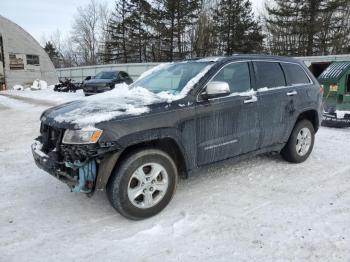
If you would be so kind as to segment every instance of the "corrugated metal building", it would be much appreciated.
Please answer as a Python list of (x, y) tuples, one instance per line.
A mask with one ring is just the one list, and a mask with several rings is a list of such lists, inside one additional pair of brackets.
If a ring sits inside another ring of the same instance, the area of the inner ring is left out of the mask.
[(0, 15), (0, 84), (6, 83), (7, 88), (11, 88), (16, 84), (25, 85), (29, 85), (36, 79), (44, 80), (50, 84), (54, 84), (58, 82), (56, 71), (49, 57), (37, 41), (32, 36), (19, 26), (6, 18)]

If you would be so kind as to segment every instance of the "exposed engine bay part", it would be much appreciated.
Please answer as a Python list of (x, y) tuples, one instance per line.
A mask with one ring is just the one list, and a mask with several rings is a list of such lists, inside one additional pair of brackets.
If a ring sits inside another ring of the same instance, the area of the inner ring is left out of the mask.
[(71, 188), (73, 192), (91, 193), (93, 191), (96, 178), (97, 169), (95, 160), (90, 160), (90, 161), (82, 163), (79, 161), (75, 161), (74, 163), (66, 162), (66, 166), (73, 169), (78, 169), (79, 171), (79, 184), (74, 186)]

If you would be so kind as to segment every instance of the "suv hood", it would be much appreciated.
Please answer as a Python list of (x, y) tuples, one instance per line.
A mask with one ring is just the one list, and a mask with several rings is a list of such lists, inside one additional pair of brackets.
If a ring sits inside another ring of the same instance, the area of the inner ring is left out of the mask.
[(57, 106), (49, 109), (44, 112), (40, 120), (52, 126), (60, 126), (66, 128), (70, 128), (79, 129), (93, 126), (98, 123), (115, 119), (121, 119), (127, 117), (140, 115), (150, 112), (150, 105), (162, 103), (170, 103), (171, 101), (181, 99), (182, 97), (165, 93), (155, 94), (142, 87), (135, 87), (130, 90), (126, 84), (107, 92)]

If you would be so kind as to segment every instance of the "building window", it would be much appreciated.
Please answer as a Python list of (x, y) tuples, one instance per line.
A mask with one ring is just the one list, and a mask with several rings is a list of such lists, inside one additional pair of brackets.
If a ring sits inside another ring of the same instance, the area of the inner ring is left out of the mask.
[(23, 56), (19, 54), (9, 54), (10, 70), (22, 70), (24, 69), (24, 65)]
[(39, 60), (39, 56), (37, 55), (26, 55), (27, 65), (34, 65), (36, 66), (40, 65)]

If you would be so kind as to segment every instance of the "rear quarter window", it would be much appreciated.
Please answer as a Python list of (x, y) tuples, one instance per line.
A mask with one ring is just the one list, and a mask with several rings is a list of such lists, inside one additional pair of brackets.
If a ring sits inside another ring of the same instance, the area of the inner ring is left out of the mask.
[(286, 86), (286, 82), (284, 74), (282, 69), (279, 63), (277, 62), (254, 62), (254, 69), (256, 77), (256, 82), (257, 88), (273, 88), (277, 87)]
[(300, 65), (296, 64), (288, 63), (283, 63), (281, 64), (286, 76), (286, 78), (288, 85), (308, 84), (310, 83), (310, 80), (305, 72)]

